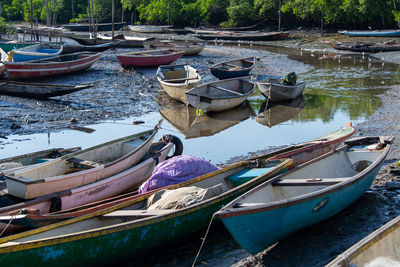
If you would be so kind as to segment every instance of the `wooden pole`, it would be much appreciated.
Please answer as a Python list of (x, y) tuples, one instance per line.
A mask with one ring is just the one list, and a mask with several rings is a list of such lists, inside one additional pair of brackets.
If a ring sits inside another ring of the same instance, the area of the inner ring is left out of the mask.
[(121, 22), (124, 22), (124, 4), (125, 0), (123, 0), (122, 3), (122, 11), (121, 18)]
[(75, 1), (71, 0), (71, 4), (72, 14), (72, 18), (75, 18), (74, 11), (74, 2)]
[(112, 0), (112, 41), (114, 41), (114, 19), (115, 19), (114, 14), (115, 12), (114, 13), (115, 9), (114, 11), (115, 7), (115, 3), (114, 5), (115, 0)]
[(278, 31), (281, 31), (281, 1), (279, 1), (279, 5), (278, 16)]

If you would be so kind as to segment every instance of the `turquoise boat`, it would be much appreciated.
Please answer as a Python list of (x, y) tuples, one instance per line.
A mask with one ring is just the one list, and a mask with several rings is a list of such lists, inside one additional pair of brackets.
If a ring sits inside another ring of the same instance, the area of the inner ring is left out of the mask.
[(254, 188), (231, 202), (216, 213), (215, 217), (220, 219), (236, 241), (245, 249), (252, 254), (259, 253), (286, 236), (300, 229), (322, 221), (338, 213), (362, 196), (372, 183), (390, 149), (392, 137), (385, 138), (373, 137), (361, 137), (347, 142), (335, 150), (299, 166), (288, 172), (275, 177)]
[(167, 242), (190, 234), (205, 228), (210, 222), (214, 213), (223, 205), (259, 184), (286, 170), (293, 162), (289, 159), (282, 160), (245, 161), (234, 164), (216, 171), (170, 187), (166, 190), (161, 190), (153, 194), (146, 194), (130, 201), (90, 214), (0, 239), (0, 254), (1, 264), (5, 266), (76, 266), (101, 265), (134, 257), (139, 257), (154, 248)]
[(350, 37), (396, 37), (400, 36), (400, 30), (375, 30), (377, 31), (370, 30), (367, 30), (363, 31), (342, 31), (338, 33), (342, 33)]
[(63, 45), (47, 43), (41, 43), (18, 49), (14, 49), (9, 52), (9, 58), (14, 62), (22, 62), (26, 61), (35, 60), (51, 57), (54, 57), (60, 55), (63, 49)]

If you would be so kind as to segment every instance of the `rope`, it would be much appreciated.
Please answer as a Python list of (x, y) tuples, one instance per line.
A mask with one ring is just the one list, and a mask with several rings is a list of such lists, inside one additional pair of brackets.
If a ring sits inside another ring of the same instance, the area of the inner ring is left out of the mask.
[(10, 225), (12, 221), (16, 218), (17, 215), (21, 215), (22, 214), (22, 210), (19, 210), (19, 212), (11, 216), (10, 220), (6, 226), (2, 231), (0, 234), (0, 238), (6, 230)]
[(212, 222), (214, 218), (215, 214), (214, 213), (211, 219), (207, 228), (206, 234), (205, 235), (203, 239), (202, 237), (202, 242), (200, 247), (193, 262), (192, 267), (194, 267), (197, 260), (199, 256), (203, 246), (205, 242), (211, 226)]

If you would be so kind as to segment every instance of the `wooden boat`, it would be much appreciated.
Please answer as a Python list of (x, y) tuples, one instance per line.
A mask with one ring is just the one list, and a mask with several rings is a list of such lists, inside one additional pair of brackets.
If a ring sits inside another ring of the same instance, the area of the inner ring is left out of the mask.
[(167, 49), (163, 50), (148, 50), (144, 51), (121, 54), (117, 55), (117, 58), (120, 64), (123, 68), (140, 67), (153, 67), (170, 64), (179, 59), (184, 53), (183, 51), (177, 52), (171, 51)]
[(250, 71), (254, 68), (256, 58), (254, 57), (245, 57), (247, 58), (243, 58), (226, 61), (212, 65), (210, 68), (211, 73), (217, 78), (220, 79), (225, 79), (238, 77), (245, 76), (249, 75)]
[[(117, 44), (117, 47), (130, 47), (128, 48), (137, 47), (143, 47), (143, 43), (147, 41), (154, 40), (154, 38), (152, 37), (145, 37), (129, 36), (122, 34), (117, 34), (119, 35), (115, 35), (114, 38), (116, 40), (120, 40), (121, 42)], [(98, 39), (101, 39), (102, 41), (107, 40), (112, 40), (112, 37), (110, 36), (102, 35), (98, 35)]]
[(213, 34), (194, 34), (193, 36), (203, 40), (226, 40), (237, 41), (241, 40), (246, 41), (269, 41), (285, 39), (289, 36), (289, 32), (264, 32), (260, 31), (252, 32), (227, 31), (226, 31), (222, 31), (224, 32), (220, 32)]
[(128, 28), (130, 31), (142, 33), (164, 33), (168, 31), (171, 26), (165, 25), (128, 25)]
[(399, 51), (400, 49), (400, 45), (398, 44), (393, 44), (377, 43), (373, 44), (356, 42), (325, 42), (323, 43), (327, 44), (333, 48), (339, 50), (345, 50), (355, 52), (360, 52), (373, 53), (382, 52)]
[(62, 54), (66, 54), (80, 52), (86, 51), (93, 52), (102, 52), (107, 50), (118, 46), (118, 44), (122, 42), (122, 40), (117, 40), (113, 42), (108, 42), (100, 44), (92, 45), (64, 45), (63, 49)]
[(54, 161), (42, 163), (34, 168), (25, 169), (11, 173), (5, 176), (8, 192), (8, 194), (24, 199), (29, 199), (89, 184), (111, 176), (131, 167), (141, 160), (143, 156), (147, 153), (158, 130), (158, 125), (155, 129), (124, 137), (88, 148), (68, 155)]
[(292, 100), (275, 103), (271, 103), (267, 101), (262, 103), (258, 114), (256, 120), (259, 123), (267, 126), (271, 128), (272, 127), (281, 123), (289, 120), (295, 117), (303, 110), (306, 105), (305, 97), (301, 96)]
[(163, 118), (169, 122), (170, 124), (184, 135), (186, 139), (201, 137), (206, 136), (211, 136), (240, 123), (251, 117), (255, 116), (254, 112), (249, 103), (244, 103), (244, 104), (229, 110), (211, 113), (206, 113), (199, 115), (197, 114), (196, 109), (190, 106), (174, 101), (160, 107), (159, 112)]
[[(62, 27), (68, 30), (72, 31), (85, 32), (89, 32), (90, 30), (90, 24), (86, 23), (71, 23), (67, 24), (63, 24)], [(112, 29), (112, 23), (98, 23), (94, 26), (96, 26), (97, 31), (111, 31)], [(122, 28), (126, 23), (124, 22), (119, 22), (115, 23), (114, 24), (114, 30), (118, 30)]]
[(270, 82), (256, 82), (259, 89), (263, 96), (264, 96), (272, 102), (278, 102), (292, 100), (299, 97), (302, 93), (306, 85), (306, 82), (300, 83), (295, 84), (297, 85), (291, 86), (284, 85), (278, 82), (274, 82), (268, 81)]
[(338, 32), (346, 35), (350, 37), (396, 37), (400, 36), (400, 30), (373, 30), (375, 31), (369, 30), (365, 30), (367, 31), (340, 31)]
[[(79, 264), (82, 260), (81, 255), (85, 254), (85, 264), (93, 265), (110, 263), (114, 260), (121, 260), (125, 257), (140, 255), (154, 247), (195, 232), (206, 227), (215, 211), (231, 199), (245, 192), (249, 189), (283, 171), (291, 164), (291, 160), (259, 161), (258, 165), (253, 161), (244, 161), (219, 170), (170, 187), (169, 192), (173, 194), (189, 192), (197, 193), (198, 200), (192, 203), (181, 202), (184, 207), (164, 207), (158, 208), (157, 198), (167, 191), (162, 190), (150, 195), (141, 196), (128, 202), (113, 206), (104, 210), (47, 226), (0, 239), (0, 257), (6, 250), (8, 256), (4, 258), (4, 265), (12, 261), (16, 266), (25, 263), (42, 265), (50, 262), (57, 265), (63, 262), (74, 265)], [(48, 257), (48, 250), (54, 251), (54, 257)], [(25, 258), (28, 253), (33, 260), (29, 261)], [(18, 249), (14, 250), (13, 244), (19, 244)], [(59, 248), (64, 253), (55, 253)], [(81, 248), (85, 243), (85, 250)]]
[(25, 47), (32, 46), (30, 45), (38, 44), (38, 42), (29, 42), (25, 41), (23, 42), (15, 40), (1, 39), (0, 40), (0, 47), (3, 51), (7, 53), (14, 49), (19, 49)]
[(143, 42), (144, 49), (161, 49), (165, 48), (174, 50), (175, 51), (184, 51), (184, 55), (198, 55), (205, 47), (207, 43), (208, 42), (197, 42), (189, 41), (169, 40), (152, 40)]
[(354, 266), (397, 266), (400, 262), (400, 256), (399, 252), (400, 244), (400, 216), (398, 216), (386, 224), (370, 234), (358, 242), (341, 254), (328, 264), (325, 266), (330, 267), (336, 267), (341, 266), (345, 267)]
[(300, 229), (322, 221), (338, 213), (362, 196), (372, 183), (390, 149), (392, 137), (362, 137), (345, 142), (345, 145), (295, 168), (288, 172), (275, 177), (254, 188), (231, 202), (216, 213), (215, 217), (221, 219), (225, 226), (237, 242), (251, 254), (255, 254), (266, 249), (285, 236)]
[(201, 78), (196, 69), (188, 65), (163, 65), (158, 68), (156, 75), (157, 79), (160, 83), (163, 88), (171, 98), (182, 102), (187, 104), (187, 101), (185, 92), (194, 87), (200, 84)]
[(18, 62), (22, 62), (41, 59), (57, 56), (61, 54), (63, 47), (62, 45), (52, 44), (41, 43), (41, 44), (32, 45), (27, 47), (25, 47), (18, 49), (14, 49), (9, 52), (9, 61)]
[[(323, 136), (314, 140), (282, 149), (266, 154), (255, 157), (251, 160), (264, 159), (282, 159), (289, 157), (293, 160), (294, 165), (298, 165), (311, 159), (317, 157), (334, 149), (344, 140), (350, 136), (355, 132), (354, 128), (350, 125), (346, 123), (345, 127)], [(34, 214), (25, 209), (12, 213), (22, 213), (22, 215), (12, 215), (13, 223), (30, 227), (35, 227), (45, 225), (59, 221), (95, 212), (105, 208), (112, 207), (116, 204), (120, 204), (128, 202), (138, 197), (135, 192), (130, 192), (123, 195), (104, 200), (94, 203), (92, 203), (71, 209), (58, 212), (53, 212), (49, 214)], [(8, 223), (11, 218), (8, 216), (1, 216), (0, 222)], [(180, 187), (178, 184), (174, 188)], [(172, 142), (176, 145), (177, 142)], [(154, 193), (154, 191), (148, 193)]]
[(255, 84), (250, 81), (250, 76), (242, 77), (222, 80), (206, 83), (193, 88), (186, 92), (187, 102), (194, 107), (206, 111), (221, 111), (230, 109), (238, 106), (244, 102), (253, 92), (255, 88)]
[(31, 98), (35, 98), (42, 99), (50, 97), (59, 96), (79, 91), (85, 89), (93, 87), (94, 86), (90, 84), (82, 85), (70, 85), (54, 84), (38, 83), (34, 83), (11, 81), (4, 81), (0, 83), (0, 94)]
[(37, 60), (28, 61), (24, 62), (5, 62), (7, 70), (8, 76), (13, 79), (21, 79), (41, 77), (65, 74), (74, 72), (86, 69), (92, 66), (100, 57), (102, 53), (86, 52), (79, 52), (77, 53), (69, 54)]

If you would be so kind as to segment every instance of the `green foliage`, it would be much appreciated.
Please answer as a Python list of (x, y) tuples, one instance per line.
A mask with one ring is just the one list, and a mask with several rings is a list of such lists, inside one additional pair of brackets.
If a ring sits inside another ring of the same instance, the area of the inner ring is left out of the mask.
[(0, 19), (0, 33), (5, 34), (13, 34), (17, 32), (17, 31), (13, 24), (11, 23), (6, 23), (4, 18), (2, 16)]
[(257, 20), (257, 16), (256, 11), (254, 7), (254, 2), (251, 0), (231, 0), (230, 5), (227, 9), (227, 12), (229, 16), (229, 19), (230, 25), (236, 26), (240, 26), (249, 25), (255, 23)]

